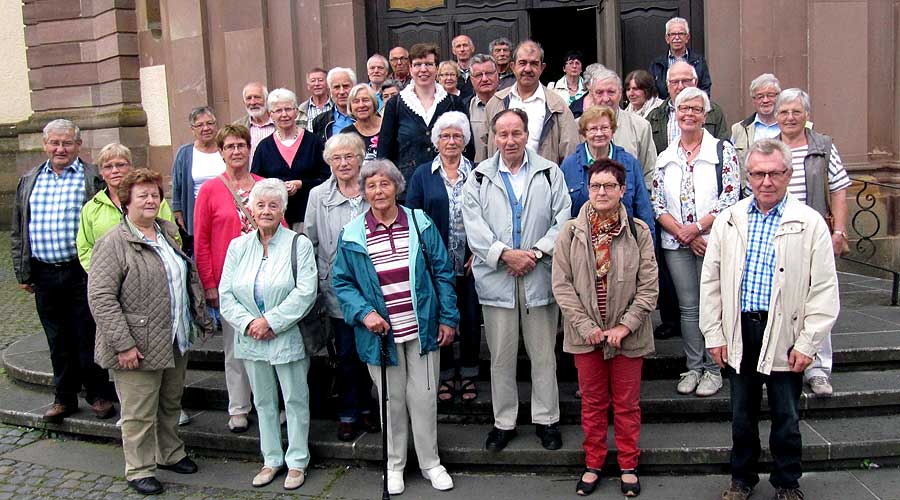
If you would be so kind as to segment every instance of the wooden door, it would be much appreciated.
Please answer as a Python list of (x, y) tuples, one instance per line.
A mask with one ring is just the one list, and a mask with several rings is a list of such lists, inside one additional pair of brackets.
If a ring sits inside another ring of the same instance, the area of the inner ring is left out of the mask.
[(620, 0), (620, 18), (622, 50), (623, 76), (635, 69), (648, 69), (652, 60), (658, 56), (666, 54), (668, 48), (665, 42), (665, 23), (672, 17), (683, 17), (689, 21), (691, 34), (690, 49), (704, 53), (703, 10), (702, 0)]

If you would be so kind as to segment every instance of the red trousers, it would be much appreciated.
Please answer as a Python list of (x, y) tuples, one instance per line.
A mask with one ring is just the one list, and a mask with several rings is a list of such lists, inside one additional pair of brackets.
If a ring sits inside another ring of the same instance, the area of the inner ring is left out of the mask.
[(613, 408), (613, 420), (615, 441), (618, 452), (618, 464), (621, 469), (634, 469), (637, 465), (640, 452), (638, 446), (641, 424), (640, 387), (643, 358), (630, 358), (620, 355), (604, 361), (602, 348), (589, 353), (573, 355), (578, 374), (579, 385), (582, 395), (582, 425), (585, 438), (583, 444), (587, 467), (601, 469), (607, 456), (608, 411), (611, 401)]

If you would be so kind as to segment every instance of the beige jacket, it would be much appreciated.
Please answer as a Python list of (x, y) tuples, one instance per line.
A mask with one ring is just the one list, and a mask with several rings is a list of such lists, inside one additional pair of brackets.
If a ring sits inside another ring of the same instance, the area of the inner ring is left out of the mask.
[[(789, 371), (788, 352), (792, 349), (814, 358), (821, 344), (830, 333), (839, 312), (838, 284), (830, 234), (823, 218), (814, 210), (788, 194), (782, 217), (774, 238), (775, 266), (768, 317), (757, 367), (758, 372), (768, 374), (772, 371)], [(700, 327), (705, 339), (707, 348), (727, 346), (729, 365), (739, 373), (743, 351), (740, 316), (742, 284), (746, 257), (749, 206), (753, 197), (744, 199), (722, 212), (716, 219), (707, 240), (707, 246), (701, 278)]]
[(654, 250), (653, 238), (647, 225), (639, 219), (634, 219), (637, 238), (633, 237), (628, 225), (627, 211), (620, 206), (622, 230), (613, 240), (611, 248), (611, 267), (608, 275), (607, 322), (601, 320), (597, 304), (595, 258), (590, 236), (590, 225), (588, 217), (589, 204), (584, 204), (576, 218), (565, 223), (556, 242), (552, 266), (552, 290), (564, 317), (564, 351), (575, 354), (588, 353), (600, 347), (586, 343), (586, 339), (597, 327), (608, 329), (619, 324), (626, 326), (632, 332), (623, 338), (621, 350), (604, 345), (604, 358), (608, 359), (620, 354), (629, 357), (641, 357), (654, 353), (654, 342), (650, 314), (655, 309), (658, 292), (658, 273)]
[[(157, 370), (174, 367), (172, 328), (169, 285), (163, 262), (154, 249), (137, 238), (123, 222), (98, 240), (94, 248), (88, 279), (88, 298), (91, 311), (96, 321), (95, 362), (105, 369), (117, 367), (117, 354), (136, 346), (145, 358), (140, 363), (139, 370)], [(168, 242), (188, 264), (188, 293), (190, 300), (189, 309), (194, 325), (205, 334), (212, 333), (213, 325), (206, 308), (204, 294), (195, 265), (181, 250), (174, 237), (178, 231), (176, 225), (158, 218), (157, 221)]]

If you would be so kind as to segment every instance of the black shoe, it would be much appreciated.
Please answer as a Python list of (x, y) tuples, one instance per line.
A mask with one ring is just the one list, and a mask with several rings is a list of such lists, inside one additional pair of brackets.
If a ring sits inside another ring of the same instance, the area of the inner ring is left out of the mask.
[(337, 436), (340, 441), (345, 442), (349, 442), (354, 440), (357, 435), (355, 422), (339, 422), (338, 427)]
[(663, 323), (654, 330), (654, 337), (658, 339), (664, 339), (681, 336), (681, 332), (679, 327), (670, 325), (665, 323)]
[(548, 450), (557, 450), (561, 448), (562, 444), (561, 432), (558, 423), (547, 425), (536, 424), (536, 434), (540, 439), (543, 447)]
[(154, 477), (146, 477), (128, 481), (128, 485), (137, 492), (143, 495), (154, 495), (162, 493), (164, 489), (161, 483)]
[(507, 446), (510, 441), (516, 437), (517, 433), (516, 429), (508, 430), (504, 430), (494, 427), (489, 433), (484, 447), (489, 451), (500, 452)]
[[(600, 481), (600, 475), (601, 471), (597, 469), (586, 467), (580, 477), (576, 487), (576, 494), (580, 496), (586, 496), (592, 494), (595, 490)], [(597, 475), (597, 479), (591, 482), (583, 481), (582, 477), (589, 472)]]
[(621, 471), (621, 475), (630, 474), (634, 475), (638, 480), (634, 483), (627, 483), (620, 478), (620, 488), (622, 493), (627, 497), (635, 497), (639, 495), (641, 491), (640, 481), (637, 475), (636, 469), (625, 469)]
[(172, 471), (179, 474), (192, 474), (198, 472), (198, 467), (196, 463), (188, 457), (186, 456), (174, 464), (169, 465), (157, 464), (157, 468)]

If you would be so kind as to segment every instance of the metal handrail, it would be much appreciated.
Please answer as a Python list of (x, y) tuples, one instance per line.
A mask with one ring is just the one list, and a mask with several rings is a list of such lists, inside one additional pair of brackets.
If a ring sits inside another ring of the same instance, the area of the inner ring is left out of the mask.
[[(854, 246), (857, 254), (865, 258), (871, 259), (875, 254), (877, 249), (876, 243), (872, 238), (879, 233), (883, 223), (873, 209), (877, 203), (876, 195), (866, 191), (872, 186), (896, 190), (900, 194), (900, 185), (897, 185), (850, 177), (853, 183), (861, 183), (862, 185), (855, 197), (859, 210), (854, 213), (850, 220), (852, 229), (859, 237)], [(897, 306), (900, 295), (900, 270), (887, 268), (865, 260), (842, 256), (841, 259), (892, 274), (892, 283), (891, 306)], [(874, 221), (874, 228), (866, 231), (862, 225), (862, 221), (867, 218)]]

